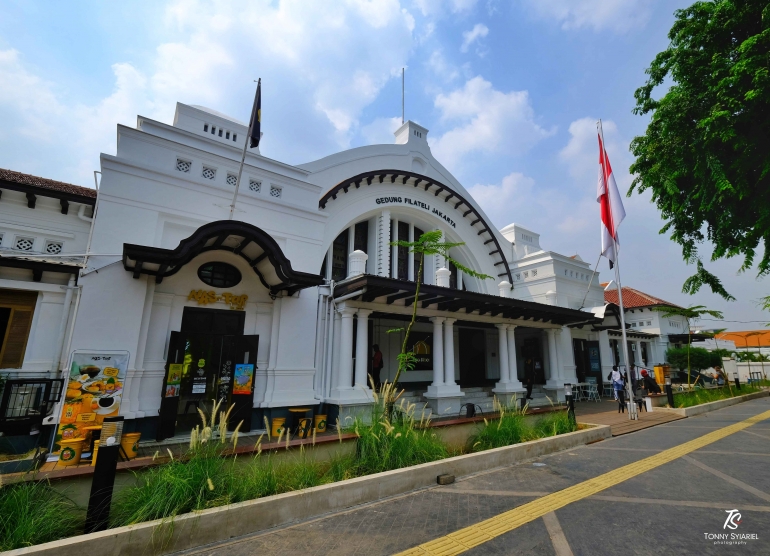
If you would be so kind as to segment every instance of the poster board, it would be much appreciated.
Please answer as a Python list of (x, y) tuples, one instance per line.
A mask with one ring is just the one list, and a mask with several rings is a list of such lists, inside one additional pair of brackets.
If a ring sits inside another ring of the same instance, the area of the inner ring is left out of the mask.
[(129, 351), (93, 351), (79, 350), (72, 353), (69, 367), (70, 371), (67, 377), (65, 394), (62, 404), (56, 434), (53, 440), (52, 452), (58, 452), (60, 448), (59, 441), (63, 439), (85, 438), (86, 432), (85, 427), (101, 425), (105, 417), (119, 415), (123, 389), (125, 384), (129, 360)]
[(237, 395), (251, 395), (253, 386), (254, 366), (253, 364), (236, 364), (232, 394)]

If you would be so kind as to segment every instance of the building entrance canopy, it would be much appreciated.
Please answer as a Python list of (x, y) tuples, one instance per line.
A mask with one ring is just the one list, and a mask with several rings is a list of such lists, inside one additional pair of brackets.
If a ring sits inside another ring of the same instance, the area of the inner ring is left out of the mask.
[[(460, 314), (471, 314), (497, 316), (507, 319), (527, 320), (563, 326), (575, 323), (590, 323), (586, 312), (572, 309), (492, 295), (453, 289), (433, 285), (421, 284), (418, 300), (421, 309), (431, 308), (440, 311), (456, 312)], [(382, 297), (388, 306), (401, 299), (406, 307), (414, 302), (417, 284), (413, 282), (370, 275), (362, 275), (337, 283), (334, 289), (334, 297), (338, 299), (349, 295), (348, 299), (370, 302)], [(597, 324), (602, 321), (595, 319)]]
[(172, 250), (148, 246), (124, 244), (123, 255), (123, 263), (126, 270), (133, 272), (133, 277), (138, 279), (141, 273), (155, 276), (156, 283), (161, 283), (164, 277), (173, 275), (198, 255), (206, 251), (217, 250), (232, 252), (246, 260), (264, 286), (275, 296), (282, 291), (290, 295), (304, 288), (317, 286), (323, 283), (321, 276), (294, 270), (278, 244), (269, 234), (257, 227), (244, 222), (227, 220), (212, 222), (200, 227), (190, 236), (181, 241), (177, 248)]

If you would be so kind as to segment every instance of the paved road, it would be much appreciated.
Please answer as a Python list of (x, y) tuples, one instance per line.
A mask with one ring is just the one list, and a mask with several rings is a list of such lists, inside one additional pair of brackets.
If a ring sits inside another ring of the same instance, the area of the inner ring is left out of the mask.
[[(469, 555), (568, 555), (770, 554), (770, 413), (770, 398), (763, 398), (697, 417), (672, 422), (594, 444), (459, 480), (453, 485), (430, 488), (285, 527), (186, 552), (203, 556), (241, 556), (257, 554), (304, 555), (392, 554), (404, 551), (427, 554), (419, 545), (438, 540), (433, 547), (452, 540), (445, 535), (472, 532), (486, 523), (507, 518), (511, 524), (530, 506), (571, 497), (567, 504), (521, 525), (502, 527), (492, 538), (462, 553)], [(705, 534), (726, 535), (729, 540), (732, 533), (759, 536), (738, 545), (717, 544)], [(724, 527), (730, 509), (740, 513), (736, 530)], [(595, 494), (579, 494), (602, 481), (616, 484)], [(619, 467), (634, 464), (621, 478)], [(644, 465), (649, 470), (641, 472), (634, 468)], [(762, 420), (745, 421), (762, 414)], [(456, 546), (445, 553), (457, 554)]]

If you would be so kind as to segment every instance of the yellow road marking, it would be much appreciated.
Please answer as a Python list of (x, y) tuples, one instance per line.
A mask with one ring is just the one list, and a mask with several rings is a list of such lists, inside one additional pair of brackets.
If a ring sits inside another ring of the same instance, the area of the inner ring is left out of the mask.
[(398, 556), (450, 556), (460, 554), (468, 550), (569, 504), (583, 499), (672, 461), (751, 426), (770, 417), (770, 410), (748, 419), (712, 432), (695, 439), (565, 489), (548, 495), (488, 519), (400, 553)]

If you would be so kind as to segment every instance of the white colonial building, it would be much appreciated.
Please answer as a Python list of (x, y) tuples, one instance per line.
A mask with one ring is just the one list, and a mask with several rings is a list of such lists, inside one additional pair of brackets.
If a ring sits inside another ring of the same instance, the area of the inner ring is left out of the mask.
[[(601, 382), (614, 362), (610, 341), (613, 304), (605, 305), (603, 288), (585, 261), (541, 249), (538, 234), (514, 224), (497, 231), (463, 185), (432, 156), (427, 140), (428, 130), (408, 120), (396, 133), (395, 144), (354, 148), (297, 167), (263, 157), (256, 148), (248, 150), (233, 220), (228, 216), (248, 126), (212, 110), (179, 103), (172, 126), (139, 116), (135, 128), (119, 125), (116, 155), (101, 154), (101, 179), (92, 230), (89, 221), (95, 198), (78, 188), (79, 198), (67, 198), (50, 187), (33, 210), (21, 206), (29, 191), (0, 182), (3, 247), (12, 249), (0, 258), (1, 295), (35, 291), (29, 337), (15, 365), (16, 373), (56, 372), (67, 367), (66, 355), (77, 349), (123, 350), (131, 354), (120, 410), (133, 428), (160, 439), (186, 432), (197, 420), (195, 409), (222, 397), (234, 402), (248, 429), (297, 407), (328, 414), (331, 420), (365, 410), (373, 401), (368, 379), (374, 344), (380, 347), (384, 364), (380, 380), (394, 378), (403, 334), (402, 329), (416, 297), (419, 317), (409, 342), (418, 355), (417, 367), (401, 376), (411, 400), (427, 402), (435, 415), (457, 415), (462, 403), (521, 396), (528, 378), (534, 385), (534, 398), (563, 398), (565, 383)], [(416, 291), (420, 261), (406, 249), (389, 245), (394, 240), (414, 240), (427, 230), (440, 230), (448, 241), (462, 243), (450, 256), (490, 279), (468, 277), (440, 256), (425, 258), (419, 296)], [(241, 363), (256, 366), (250, 395), (233, 395), (233, 365)], [(63, 241), (62, 253), (90, 253), (87, 259), (45, 261), (48, 240)], [(183, 374), (175, 396), (167, 394), (171, 364)], [(27, 233), (36, 256), (25, 257), (15, 240)]]

